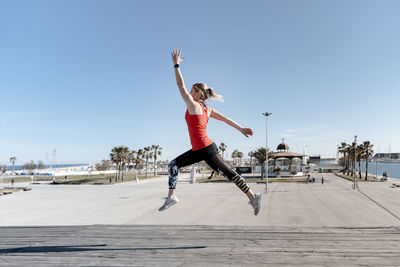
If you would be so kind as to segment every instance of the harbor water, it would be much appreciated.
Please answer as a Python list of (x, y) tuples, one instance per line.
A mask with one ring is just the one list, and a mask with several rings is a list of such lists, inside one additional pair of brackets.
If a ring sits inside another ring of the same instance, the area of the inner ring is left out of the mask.
[[(386, 172), (388, 177), (399, 179), (400, 179), (400, 163), (396, 163), (376, 162), (368, 162), (368, 173), (373, 174), (377, 174), (378, 176), (382, 176), (384, 172)], [(366, 166), (365, 162), (362, 162), (361, 167), (361, 168), (364, 173), (366, 169), (365, 166)]]
[[(62, 168), (72, 167), (81, 166), (86, 166), (89, 164), (85, 164), (80, 163), (76, 164), (64, 164), (46, 165), (45, 167), (46, 169), (50, 169), (55, 168), (53, 169)], [(15, 165), (14, 167), (14, 171), (17, 171), (22, 170), (22, 165)], [(11, 171), (13, 169), (12, 165), (8, 165), (7, 167), (7, 171)], [(37, 164), (36, 161), (35, 163)]]

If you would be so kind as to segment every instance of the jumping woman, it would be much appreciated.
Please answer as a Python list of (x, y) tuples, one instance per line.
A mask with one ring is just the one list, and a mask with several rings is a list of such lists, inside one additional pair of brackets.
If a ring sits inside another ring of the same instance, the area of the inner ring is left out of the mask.
[(188, 127), (192, 149), (186, 152), (169, 162), (168, 166), (169, 180), (169, 192), (164, 204), (158, 211), (162, 211), (177, 203), (180, 200), (175, 196), (175, 192), (178, 178), (178, 170), (183, 167), (188, 166), (203, 160), (214, 170), (233, 181), (240, 190), (247, 195), (254, 210), (254, 214), (257, 215), (259, 211), (261, 202), (261, 194), (254, 194), (249, 187), (244, 179), (231, 168), (222, 158), (218, 153), (218, 149), (215, 143), (207, 136), (206, 127), (208, 121), (210, 117), (224, 122), (238, 130), (246, 137), (253, 134), (251, 128), (244, 128), (231, 119), (225, 116), (214, 109), (207, 106), (205, 101), (209, 99), (221, 99), (222, 97), (214, 92), (212, 88), (208, 88), (205, 83), (195, 83), (192, 87), (190, 93), (187, 91), (180, 69), (180, 64), (184, 59), (181, 55), (181, 50), (174, 50), (171, 54), (174, 65), (176, 80), (181, 95), (187, 107), (185, 117)]

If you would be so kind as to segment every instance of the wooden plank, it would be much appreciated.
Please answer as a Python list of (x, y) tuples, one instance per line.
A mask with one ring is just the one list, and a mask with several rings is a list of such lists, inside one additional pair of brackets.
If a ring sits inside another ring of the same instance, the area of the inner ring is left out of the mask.
[(279, 227), (239, 227), (201, 226), (160, 226), (99, 225), (95, 226), (26, 227), (0, 227), (0, 265), (15, 266), (19, 265), (42, 266), (60, 265), (65, 266), (164, 266), (191, 265), (214, 266), (237, 265), (276, 265), (280, 264), (305, 266), (314, 265), (384, 265), (395, 266), (399, 264), (400, 246), (400, 231), (396, 228), (314, 228), (302, 229)]

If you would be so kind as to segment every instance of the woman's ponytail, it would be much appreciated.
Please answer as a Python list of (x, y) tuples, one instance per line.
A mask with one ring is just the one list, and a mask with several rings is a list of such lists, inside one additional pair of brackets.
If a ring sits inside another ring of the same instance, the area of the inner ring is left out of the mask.
[(215, 93), (213, 89), (214, 88), (209, 88), (206, 90), (208, 97), (206, 98), (211, 98), (221, 102), (223, 102), (223, 98), (222, 96)]
[(223, 102), (223, 98), (222, 96), (215, 93), (213, 89), (214, 88), (208, 88), (206, 84), (204, 83), (196, 83), (192, 86), (196, 89), (202, 91), (202, 95), (201, 100), (203, 100), (214, 99), (218, 101)]

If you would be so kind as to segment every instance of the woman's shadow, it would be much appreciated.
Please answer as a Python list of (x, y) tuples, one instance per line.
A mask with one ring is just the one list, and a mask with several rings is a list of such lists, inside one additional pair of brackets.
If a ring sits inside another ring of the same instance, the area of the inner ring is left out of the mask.
[(0, 254), (19, 253), (45, 253), (72, 252), (95, 251), (129, 251), (150, 250), (148, 251), (157, 250), (171, 250), (194, 249), (202, 249), (207, 247), (205, 246), (193, 246), (171, 247), (148, 247), (126, 248), (106, 248), (107, 244), (98, 244), (96, 245), (79, 245), (57, 246), (32, 246), (20, 247), (14, 248), (0, 249)]

